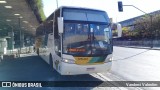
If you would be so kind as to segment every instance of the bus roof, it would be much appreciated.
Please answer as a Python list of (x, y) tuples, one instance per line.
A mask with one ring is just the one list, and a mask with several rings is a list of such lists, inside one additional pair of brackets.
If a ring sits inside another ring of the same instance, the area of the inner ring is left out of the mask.
[(60, 9), (66, 9), (64, 8), (69, 9), (77, 9), (90, 10), (99, 11), (104, 12), (106, 11), (95, 9), (91, 8), (81, 7), (69, 6), (62, 6), (58, 8), (45, 20), (47, 20), (53, 16), (54, 12)]
[(68, 6), (62, 6), (57, 9), (55, 11), (62, 8), (63, 10), (63, 8), (74, 9), (81, 9), (92, 10), (106, 12), (103, 10), (96, 9), (92, 8), (82, 7)]
[(101, 10), (93, 9), (86, 8), (76, 7), (65, 7), (67, 6), (63, 7), (65, 6), (61, 7), (61, 9), (60, 9), (62, 12), (61, 16), (65, 19), (63, 20), (77, 21), (94, 22), (109, 23), (110, 21), (108, 16), (106, 12)]
[[(71, 8), (71, 10), (75, 9), (80, 10), (84, 10), (85, 11), (86, 10), (91, 11), (95, 12), (93, 11), (97, 12), (101, 12), (106, 13), (106, 14), (108, 18), (108, 15), (105, 11), (91, 8), (81, 7), (67, 6), (62, 6), (58, 8), (42, 23), (49, 21), (53, 18), (54, 14), (54, 12), (58, 11), (58, 10), (62, 11), (60, 10), (66, 9), (70, 10)], [(107, 17), (105, 21), (105, 22), (109, 22), (107, 19)], [(98, 19), (99, 18), (101, 17), (97, 17), (97, 21)], [(72, 16), (68, 15), (70, 16), (70, 18), (74, 16)], [(83, 17), (79, 17), (77, 18), (81, 18)], [(77, 14), (76, 16), (78, 16)]]

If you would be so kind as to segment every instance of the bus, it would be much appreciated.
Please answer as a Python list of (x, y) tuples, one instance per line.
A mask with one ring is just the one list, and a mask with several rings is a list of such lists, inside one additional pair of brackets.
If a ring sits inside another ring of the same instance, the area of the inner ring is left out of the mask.
[(36, 30), (36, 35), (35, 46), (37, 54), (43, 59), (54, 69), (62, 75), (71, 75), (86, 74), (95, 73), (106, 72), (111, 69), (112, 61), (113, 46), (112, 39), (112, 33), (110, 20), (106, 12), (105, 11), (93, 9), (77, 7), (62, 6), (54, 11), (44, 22), (40, 24), (38, 28)]

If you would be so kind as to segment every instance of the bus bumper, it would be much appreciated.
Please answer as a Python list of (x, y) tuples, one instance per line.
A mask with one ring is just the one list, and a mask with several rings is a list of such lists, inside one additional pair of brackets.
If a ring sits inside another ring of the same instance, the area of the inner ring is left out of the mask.
[(104, 72), (108, 72), (111, 68), (112, 62), (108, 62), (103, 64), (89, 65), (83, 65), (71, 64), (63, 62), (60, 64), (62, 64), (60, 70), (60, 74), (63, 75), (73, 75), (84, 74), (99, 73)]

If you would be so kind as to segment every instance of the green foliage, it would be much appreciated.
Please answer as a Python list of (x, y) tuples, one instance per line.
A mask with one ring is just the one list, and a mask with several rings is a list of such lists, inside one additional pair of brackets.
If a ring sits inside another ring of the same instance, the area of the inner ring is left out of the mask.
[(38, 8), (43, 8), (43, 5), (42, 0), (35, 0), (36, 4)]
[[(122, 36), (129, 36), (129, 34), (130, 28), (128, 27), (123, 27), (122, 30)], [(117, 36), (118, 33), (117, 29), (113, 29), (112, 32), (113, 36)]]
[(117, 30), (112, 30), (112, 34), (113, 36), (117, 36), (118, 35), (117, 32), (118, 34)]
[(46, 17), (43, 10), (43, 4), (42, 0), (35, 0), (36, 5), (39, 11), (40, 17), (41, 15), (41, 19), (43, 22), (46, 18)]
[(124, 36), (128, 36), (129, 34), (129, 27), (123, 27), (122, 30), (122, 35)]
[(41, 16), (42, 21), (44, 21), (46, 19), (46, 15), (45, 17), (44, 12), (42, 8), (39, 10), (39, 12)]
[(138, 33), (136, 34), (138, 37), (145, 38), (155, 38), (153, 39), (158, 38), (160, 37), (160, 14), (155, 14), (157, 15), (152, 15), (152, 17), (148, 15), (146, 15), (142, 17), (141, 18), (136, 20), (135, 23), (135, 31)]

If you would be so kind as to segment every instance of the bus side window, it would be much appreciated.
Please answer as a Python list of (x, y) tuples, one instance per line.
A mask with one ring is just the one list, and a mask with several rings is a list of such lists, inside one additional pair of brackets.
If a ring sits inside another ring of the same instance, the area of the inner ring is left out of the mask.
[(54, 38), (55, 42), (54, 40), (55, 44), (55, 51), (57, 55), (61, 57), (61, 41), (58, 31), (58, 23), (57, 19), (60, 15), (60, 10), (59, 10), (55, 12), (55, 14), (54, 21), (55, 19), (54, 26)]
[(60, 17), (60, 10), (57, 10), (55, 13), (54, 21), (55, 19), (54, 26), (54, 37), (57, 39), (59, 35), (58, 34), (58, 19), (56, 18)]

